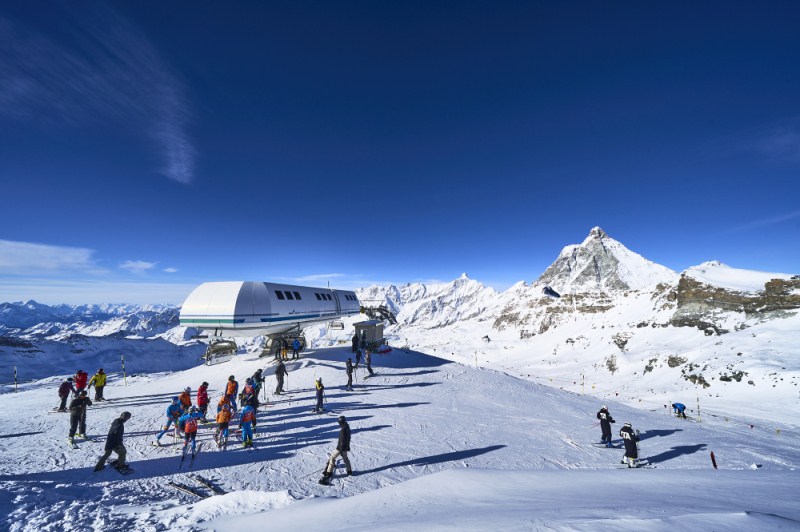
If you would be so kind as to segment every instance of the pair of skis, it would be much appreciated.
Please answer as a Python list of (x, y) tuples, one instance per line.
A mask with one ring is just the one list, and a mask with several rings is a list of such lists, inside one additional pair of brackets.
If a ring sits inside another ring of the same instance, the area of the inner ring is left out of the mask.
[(204, 488), (214, 493), (210, 494), (201, 491), (202, 488), (196, 488), (183, 483), (173, 481), (169, 481), (167, 484), (177, 490), (200, 499), (205, 499), (210, 497), (213, 495), (225, 495), (227, 492), (213, 483), (209, 480), (199, 475), (189, 475), (189, 478), (200, 484)]

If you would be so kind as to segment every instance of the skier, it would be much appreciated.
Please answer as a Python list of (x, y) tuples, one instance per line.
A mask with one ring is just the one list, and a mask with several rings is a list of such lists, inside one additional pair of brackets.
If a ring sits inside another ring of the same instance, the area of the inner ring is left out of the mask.
[(103, 394), (103, 392), (106, 382), (107, 377), (102, 368), (99, 368), (97, 372), (91, 379), (88, 384), (89, 387), (95, 386), (95, 401), (105, 401)]
[(69, 376), (60, 386), (58, 392), (59, 397), (61, 401), (60, 405), (58, 409), (59, 412), (66, 412), (67, 399), (68, 399), (71, 393), (76, 395), (76, 391), (73, 385), (73, 378)]
[(320, 413), (324, 411), (323, 405), (324, 391), (324, 387), (321, 377), (316, 379), (315, 386), (316, 384), (316, 403), (315, 412)]
[(76, 392), (80, 392), (82, 390), (86, 388), (88, 379), (88, 373), (82, 370), (78, 370), (74, 377), (74, 381)]
[(348, 378), (347, 384), (345, 389), (348, 391), (353, 391), (352, 383), (353, 377), (353, 367), (352, 363), (351, 358), (348, 358), (346, 362), (346, 370)]
[(671, 405), (673, 409), (673, 413), (676, 414), (677, 417), (681, 418), (686, 419), (685, 411), (686, 407), (684, 404), (680, 403), (674, 403)]
[(201, 419), (199, 420), (203, 423), (208, 423), (207, 417), (207, 412), (209, 401), (207, 390), (209, 384), (204, 381), (198, 389), (196, 399), (198, 410), (201, 414)]
[(370, 349), (366, 349), (365, 359), (366, 365), (369, 375), (373, 377), (374, 373), (371, 367), (371, 351)]
[(95, 472), (104, 469), (106, 461), (113, 451), (117, 454), (118, 458), (114, 467), (119, 471), (123, 473), (130, 471), (129, 466), (125, 463), (126, 453), (126, 449), (123, 443), (124, 427), (124, 423), (131, 418), (130, 412), (124, 411), (120, 416), (112, 422), (105, 445), (105, 452), (100, 458), (94, 469)]
[(191, 387), (186, 387), (179, 397), (180, 402), (184, 413), (189, 411), (192, 406), (191, 391)]
[(182, 411), (181, 405), (178, 396), (172, 396), (172, 403), (166, 408), (166, 421), (161, 432), (157, 436), (153, 445), (160, 446), (160, 439), (169, 429), (174, 422), (176, 433), (178, 429), (178, 421), (181, 415)]
[(357, 332), (353, 334), (352, 341), (352, 352), (354, 353), (358, 350), (359, 346), (359, 338)]
[(218, 411), (216, 419), (218, 425), (215, 434), (215, 439), (218, 448), (223, 448), (226, 446), (229, 432), (229, 423), (232, 416), (230, 405), (228, 402), (221, 403)]
[(336, 450), (331, 454), (322, 478), (319, 482), (322, 484), (328, 484), (333, 473), (335, 466), (336, 459), (341, 456), (345, 464), (347, 477), (352, 474), (352, 470), (351, 463), (348, 457), (348, 453), (350, 450), (350, 443), (351, 433), (349, 425), (346, 420), (345, 416), (339, 416), (338, 421), (340, 429)]
[(633, 430), (630, 422), (626, 422), (621, 430), (619, 434), (623, 439), (625, 447), (625, 454), (622, 463), (627, 463), (629, 468), (636, 467), (636, 461), (638, 458), (638, 450), (637, 443), (639, 440), (639, 436)]
[(235, 379), (234, 375), (229, 375), (228, 381), (226, 385), (225, 394), (228, 398), (233, 412), (237, 410), (236, 402), (235, 401), (237, 396), (238, 390), (238, 383)]
[(364, 330), (362, 330), (362, 332), (360, 340), (360, 347), (362, 348), (366, 348), (367, 344), (366, 331)]
[(275, 395), (280, 395), (283, 391), (284, 380), (284, 376), (288, 376), (288, 372), (282, 359), (278, 364), (275, 371), (275, 375), (277, 380), (277, 384), (275, 392)]
[(196, 407), (191, 407), (189, 411), (179, 418), (178, 424), (184, 433), (184, 437), (183, 454), (185, 455), (188, 443), (191, 441), (191, 451), (193, 457), (196, 450), (196, 437), (198, 425), (198, 420), (203, 416)]
[(218, 413), (224, 408), (222, 407), (227, 407), (230, 411), (231, 407), (230, 401), (227, 395), (223, 395), (218, 403), (217, 409), (217, 413)]
[(242, 406), (248, 405), (252, 405), (253, 400), (255, 395), (255, 388), (251, 377), (248, 377), (240, 398), (241, 400), (240, 402)]
[(356, 354), (356, 359), (355, 368), (358, 368), (359, 365), (362, 357), (362, 353), (360, 349), (357, 349)]
[(299, 359), (299, 351), (301, 346), (299, 340), (300, 339), (295, 338), (292, 343), (292, 359)]
[(79, 427), (78, 437), (85, 438), (86, 428), (86, 411), (87, 407), (92, 405), (92, 402), (89, 398), (86, 390), (80, 390), (76, 398), (72, 400), (69, 406), (70, 414), (70, 427), (68, 439), (70, 445), (73, 445), (73, 439), (76, 433), (76, 429)]
[(255, 426), (256, 418), (256, 413), (252, 406), (249, 404), (243, 408), (240, 417), (241, 434), (243, 447), (252, 447), (253, 443), (253, 427)]
[(255, 394), (257, 397), (259, 393), (263, 386), (265, 379), (262, 374), (262, 369), (258, 369), (252, 376), (253, 383), (255, 390)]
[(610, 414), (606, 405), (603, 405), (596, 416), (600, 421), (600, 425), (602, 433), (601, 438), (601, 444), (604, 444), (608, 447), (612, 447), (611, 441), (612, 439), (612, 434), (610, 424), (615, 423), (615, 421)]

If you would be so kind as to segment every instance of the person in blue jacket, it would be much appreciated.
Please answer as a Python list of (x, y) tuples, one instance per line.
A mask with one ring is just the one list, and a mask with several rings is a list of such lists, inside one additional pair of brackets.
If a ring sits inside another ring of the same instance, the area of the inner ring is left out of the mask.
[(240, 417), (241, 436), (242, 438), (243, 447), (252, 447), (253, 443), (253, 427), (256, 421), (255, 409), (249, 404), (242, 409)]
[(177, 396), (172, 396), (172, 403), (166, 408), (166, 421), (161, 431), (157, 436), (153, 445), (160, 446), (160, 439), (169, 429), (174, 422), (177, 430), (177, 422), (182, 413), (182, 406)]
[(191, 440), (191, 452), (194, 457), (196, 450), (196, 435), (199, 421), (202, 417), (202, 413), (197, 408), (193, 406), (190, 410), (181, 416), (178, 421), (178, 425), (181, 431), (183, 431), (185, 435), (183, 450), (184, 455), (186, 453), (187, 445)]
[(684, 404), (680, 403), (674, 403), (672, 404), (673, 412), (677, 417), (681, 418), (686, 419), (685, 411), (686, 407)]
[(292, 359), (299, 359), (299, 352), (301, 345), (298, 339), (296, 338), (295, 338), (292, 343)]

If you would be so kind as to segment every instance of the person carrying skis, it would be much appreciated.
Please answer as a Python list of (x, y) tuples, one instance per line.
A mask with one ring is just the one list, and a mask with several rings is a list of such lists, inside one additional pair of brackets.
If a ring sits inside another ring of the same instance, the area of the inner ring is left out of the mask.
[(118, 457), (115, 467), (118, 471), (124, 472), (130, 469), (125, 462), (126, 454), (126, 449), (123, 443), (124, 429), (124, 423), (131, 418), (130, 412), (124, 411), (120, 416), (112, 422), (106, 441), (104, 454), (101, 456), (94, 469), (95, 472), (104, 469), (106, 460), (109, 458), (112, 452), (116, 453)]
[(284, 380), (284, 376), (288, 376), (288, 372), (282, 359), (278, 364), (275, 371), (275, 375), (277, 380), (277, 387), (276, 385), (275, 395), (279, 395), (283, 392)]
[(233, 412), (236, 412), (237, 408), (235, 401), (238, 393), (238, 383), (235, 379), (234, 375), (230, 375), (227, 382), (225, 390), (225, 394), (228, 398)]
[(373, 376), (375, 374), (374, 373), (371, 367), (371, 351), (370, 349), (366, 349), (365, 356), (365, 361), (369, 376)]
[(191, 452), (193, 457), (196, 451), (196, 438), (198, 426), (198, 420), (203, 416), (196, 407), (191, 407), (189, 411), (184, 414), (180, 417), (178, 422), (179, 426), (184, 432), (184, 437), (183, 454), (185, 455), (188, 443), (191, 441)]
[(169, 429), (174, 422), (176, 433), (178, 430), (178, 421), (182, 413), (182, 408), (178, 396), (172, 396), (172, 402), (166, 409), (166, 421), (161, 432), (157, 436), (153, 445), (160, 446), (160, 439)]
[(76, 433), (76, 429), (79, 427), (78, 437), (85, 438), (86, 428), (86, 413), (87, 407), (92, 405), (92, 402), (89, 398), (86, 390), (80, 390), (76, 398), (72, 400), (69, 406), (70, 414), (70, 427), (68, 439), (71, 446), (73, 443), (73, 439)]
[(673, 413), (676, 414), (677, 417), (681, 418), (686, 419), (685, 411), (686, 407), (684, 404), (680, 403), (674, 403), (671, 405), (673, 409)]
[(315, 412), (319, 413), (323, 412), (324, 385), (323, 385), (321, 377), (316, 379), (315, 383), (316, 389), (316, 401)]
[(615, 421), (610, 414), (606, 405), (603, 405), (596, 416), (600, 423), (602, 433), (601, 438), (601, 444), (604, 444), (608, 447), (612, 447), (611, 443), (612, 439), (611, 424), (616, 422)]
[(179, 400), (184, 413), (188, 412), (192, 406), (191, 391), (191, 387), (186, 387), (183, 392), (179, 396)]
[(88, 373), (81, 369), (77, 371), (74, 377), (74, 382), (76, 393), (79, 392), (87, 387)]
[(196, 399), (198, 410), (201, 414), (200, 422), (204, 423), (208, 423), (207, 417), (207, 412), (209, 401), (207, 390), (209, 384), (204, 381), (198, 389)]
[(637, 443), (639, 440), (639, 436), (634, 431), (630, 422), (626, 422), (621, 430), (619, 434), (623, 439), (625, 447), (625, 454), (622, 463), (627, 463), (629, 468), (636, 467), (636, 461), (638, 458), (638, 450)]
[(328, 461), (320, 483), (325, 484), (329, 483), (330, 477), (332, 476), (336, 460), (340, 455), (345, 463), (347, 476), (352, 475), (352, 470), (351, 463), (348, 457), (348, 453), (350, 450), (351, 431), (344, 415), (338, 417), (338, 422), (340, 426), (340, 430), (336, 450), (332, 452)]
[(226, 446), (229, 433), (229, 425), (232, 415), (230, 404), (221, 400), (216, 419), (218, 425), (214, 437), (218, 448), (223, 448)]
[(299, 359), (299, 352), (301, 345), (299, 341), (299, 339), (295, 338), (292, 343), (292, 359)]
[(348, 391), (353, 391), (352, 383), (353, 377), (353, 371), (354, 371), (352, 363), (351, 358), (348, 358), (346, 362), (346, 370), (348, 379), (347, 384), (345, 388)]
[(91, 379), (88, 384), (89, 387), (95, 386), (95, 401), (105, 401), (103, 394), (103, 392), (106, 382), (107, 377), (102, 368), (99, 368), (97, 372)]
[(66, 412), (67, 399), (70, 397), (70, 394), (75, 394), (77, 393), (73, 385), (73, 377), (70, 377), (63, 381), (59, 388), (58, 393), (61, 402), (58, 411), (61, 412)]
[(243, 447), (252, 447), (253, 443), (253, 430), (256, 420), (256, 413), (252, 406), (248, 404), (241, 410), (240, 420), (241, 434)]

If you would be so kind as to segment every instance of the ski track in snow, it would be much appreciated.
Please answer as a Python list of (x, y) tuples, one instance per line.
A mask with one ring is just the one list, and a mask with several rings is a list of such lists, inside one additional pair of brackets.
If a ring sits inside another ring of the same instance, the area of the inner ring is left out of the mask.
[[(378, 357), (375, 377), (359, 380), (354, 393), (344, 391), (344, 362), (351, 353), (342, 347), (306, 352), (300, 362), (287, 364), (292, 385), (309, 385), (288, 396), (270, 396), (271, 406), (260, 408), (255, 451), (243, 450), (234, 435), (229, 439), (228, 450), (219, 452), (213, 442), (214, 424), (200, 426), (197, 443), (203, 446), (190, 470), (188, 457), (179, 470), (181, 441), (175, 447), (169, 433), (162, 438), (165, 448), (152, 446), (170, 397), (185, 387), (209, 381), (212, 412), (228, 374), (236, 375), (240, 384), (259, 367), (272, 371), (272, 361), (244, 354), (221, 366), (201, 366), (180, 372), (129, 378), (127, 388), (117, 381), (105, 389), (110, 401), (92, 405), (87, 416), (88, 433), (95, 441), (76, 440), (77, 449), (69, 449), (66, 442), (70, 415), (49, 413), (56, 392), (53, 386), (0, 396), (0, 458), (0, 506), (8, 516), (2, 527), (11, 530), (180, 530), (194, 527), (185, 517), (188, 508), (201, 506), (196, 498), (168, 487), (170, 480), (209, 492), (188, 476), (200, 473), (228, 492), (286, 494), (274, 508), (299, 500), (367, 494), (443, 471), (480, 468), (518, 471), (616, 470), (624, 450), (592, 446), (601, 438), (595, 415), (601, 404), (608, 404), (617, 423), (611, 426), (615, 444), (624, 420), (642, 432), (641, 453), (662, 470), (711, 470), (709, 454), (713, 450), (722, 470), (748, 470), (754, 464), (773, 470), (796, 470), (800, 449), (795, 430), (776, 438), (713, 419), (698, 424), (660, 413), (652, 413), (608, 400), (561, 391), (485, 369), (478, 369), (412, 352)], [(95, 474), (92, 469), (103, 448), (109, 424), (125, 409), (134, 414), (126, 424), (125, 443), (134, 475), (122, 476), (109, 467)], [(352, 428), (353, 477), (335, 476), (331, 487), (317, 485), (329, 452), (335, 449), (339, 414), (346, 415)], [(314, 403), (313, 380), (320, 375), (325, 383), (328, 414), (318, 415), (310, 412)], [(265, 386), (268, 392), (274, 381), (269, 374)]]

